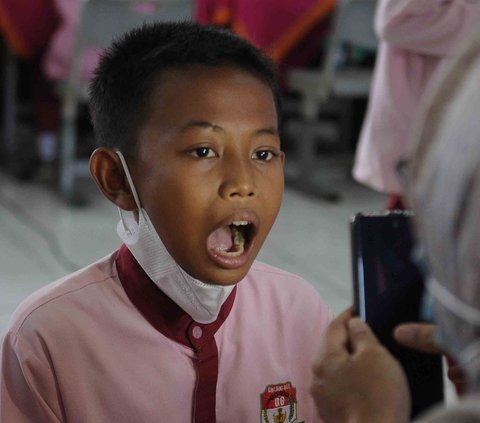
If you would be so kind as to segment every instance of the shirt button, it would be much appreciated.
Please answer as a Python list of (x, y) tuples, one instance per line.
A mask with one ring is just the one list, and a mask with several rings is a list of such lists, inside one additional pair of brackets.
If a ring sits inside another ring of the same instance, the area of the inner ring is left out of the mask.
[(192, 334), (194, 338), (198, 340), (199, 339), (202, 337), (203, 333), (202, 329), (198, 326), (194, 326), (192, 330)]

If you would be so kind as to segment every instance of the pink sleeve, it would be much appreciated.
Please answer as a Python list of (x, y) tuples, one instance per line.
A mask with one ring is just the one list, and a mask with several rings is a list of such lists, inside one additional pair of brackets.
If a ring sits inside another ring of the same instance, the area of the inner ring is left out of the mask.
[(409, 50), (417, 53), (443, 57), (451, 55), (458, 44), (474, 29), (479, 27), (480, 19), (480, 0), (379, 0), (375, 22), (376, 30), (380, 38), (393, 46)]
[(2, 360), (0, 398), (0, 422), (31, 423), (57, 423), (62, 422), (61, 415), (61, 407), (59, 403), (59, 395), (56, 387), (55, 378), (52, 370), (48, 364), (43, 362), (31, 351), (29, 347), (18, 338), (10, 334), (4, 340), (2, 352)]
[[(54, 81), (67, 79), (69, 75), (70, 63), (75, 45), (76, 32), (80, 22), (81, 6), (82, 0), (53, 0), (58, 14), (60, 18), (60, 23), (52, 36), (47, 50), (43, 60), (43, 68), (46, 75)], [(92, 77), (94, 71), (98, 63), (102, 49), (94, 46), (87, 46), (83, 52), (81, 76), (84, 81), (89, 81)]]

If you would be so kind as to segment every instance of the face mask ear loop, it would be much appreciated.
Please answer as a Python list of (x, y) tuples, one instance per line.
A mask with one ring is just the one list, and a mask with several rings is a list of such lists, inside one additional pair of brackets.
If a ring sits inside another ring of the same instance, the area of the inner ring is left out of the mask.
[(119, 150), (115, 150), (116, 153), (119, 157), (128, 182), (138, 209), (140, 210), (141, 208), (140, 202), (135, 188), (127, 165), (123, 155)]
[(463, 365), (466, 366), (475, 360), (478, 360), (479, 354), (480, 356), (480, 340), (475, 340), (464, 348), (460, 353), (461, 360)]
[[(136, 205), (138, 209), (139, 213), (142, 213), (142, 210), (139, 198), (134, 185), (133, 180), (129, 171), (127, 164), (123, 155), (120, 150), (115, 151), (118, 156), (120, 160), (130, 188), (135, 201)], [(118, 209), (122, 223), (125, 229), (127, 230), (127, 228), (125, 224), (122, 212), (122, 209), (118, 208)]]
[(461, 300), (455, 296), (435, 279), (430, 277), (426, 285), (427, 289), (433, 297), (433, 298), (458, 317), (473, 325), (480, 325), (480, 311)]
[(122, 210), (121, 208), (117, 206), (118, 214), (119, 212), (120, 221), (122, 222), (123, 228), (125, 232), (129, 232), (127, 231), (129, 230), (125, 222), (123, 215)]

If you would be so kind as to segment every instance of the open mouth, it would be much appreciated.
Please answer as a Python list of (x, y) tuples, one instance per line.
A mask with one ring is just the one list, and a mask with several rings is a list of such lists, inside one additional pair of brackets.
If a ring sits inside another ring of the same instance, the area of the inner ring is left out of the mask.
[(214, 251), (217, 254), (224, 257), (239, 257), (247, 250), (253, 238), (254, 230), (254, 224), (245, 220), (240, 220), (238, 221), (234, 221), (230, 224), (216, 229), (209, 237), (207, 243), (209, 249)]

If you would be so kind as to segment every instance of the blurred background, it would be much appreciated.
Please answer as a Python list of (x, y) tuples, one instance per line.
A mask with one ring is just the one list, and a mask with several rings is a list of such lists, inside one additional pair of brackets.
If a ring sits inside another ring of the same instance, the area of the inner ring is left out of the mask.
[(286, 153), (286, 191), (280, 215), (259, 259), (300, 275), (312, 283), (337, 314), (352, 302), (349, 219), (357, 211), (384, 210), (388, 197), (354, 182), (351, 173), (357, 142), (365, 113), (378, 43), (372, 28), (376, 0), (165, 0), (143, 2), (124, 0), (0, 0), (1, 71), (0, 206), (0, 335), (18, 303), (36, 289), (108, 254), (120, 245), (115, 229), (118, 217), (115, 207), (102, 198), (88, 175), (87, 160), (95, 145), (86, 105), (86, 86), (102, 50), (114, 36), (139, 23), (151, 20), (191, 20), (224, 27), (238, 33), (266, 51), (278, 64), (284, 108), (281, 124), (283, 147)]

